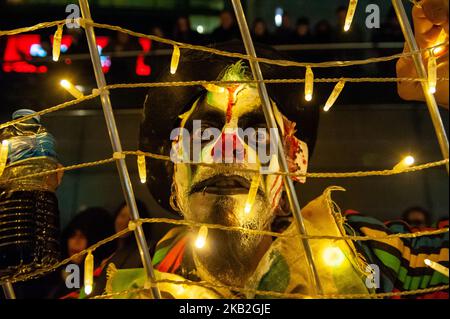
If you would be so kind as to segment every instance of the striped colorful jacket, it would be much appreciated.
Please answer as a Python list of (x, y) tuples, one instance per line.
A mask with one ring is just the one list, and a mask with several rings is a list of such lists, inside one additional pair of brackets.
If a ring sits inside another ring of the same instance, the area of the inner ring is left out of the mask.
[[(368, 264), (377, 264), (380, 269), (380, 287), (375, 291), (381, 293), (387, 292), (406, 291), (428, 288), (444, 285), (448, 285), (448, 278), (424, 265), (424, 259), (428, 258), (445, 266), (449, 267), (448, 240), (448, 231), (442, 234), (412, 238), (397, 238), (384, 241), (357, 241), (356, 246), (358, 252), (364, 256)], [(158, 243), (153, 260), (155, 267), (158, 271), (177, 274), (189, 280), (197, 281), (198, 279), (195, 275), (195, 268), (191, 256), (190, 247), (187, 243), (187, 229), (183, 227), (178, 227), (173, 229)], [(398, 233), (413, 233), (420, 230), (409, 227), (406, 223), (399, 221), (383, 223), (373, 218), (362, 215), (353, 211), (345, 213), (346, 221), (346, 231), (348, 235), (375, 236), (383, 236)], [(428, 294), (407, 296), (401, 298), (448, 298), (448, 291), (440, 291)], [(448, 220), (437, 225), (439, 229), (448, 228)]]

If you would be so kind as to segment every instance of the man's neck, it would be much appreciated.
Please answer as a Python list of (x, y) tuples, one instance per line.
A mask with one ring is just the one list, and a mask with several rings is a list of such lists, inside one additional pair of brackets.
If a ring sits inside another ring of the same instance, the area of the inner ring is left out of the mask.
[(254, 273), (260, 261), (272, 243), (272, 239), (266, 236), (260, 243), (252, 256), (242, 256), (243, 258), (232, 261), (234, 262), (232, 266), (225, 266), (226, 264), (230, 265), (230, 263), (225, 263), (223, 267), (220, 267), (222, 261), (229, 257), (223, 255), (223, 252), (217, 251), (207, 256), (202, 256), (196, 253), (194, 248), (192, 253), (197, 275), (200, 279), (209, 282), (220, 285), (225, 285), (237, 287), (245, 287), (248, 280)]

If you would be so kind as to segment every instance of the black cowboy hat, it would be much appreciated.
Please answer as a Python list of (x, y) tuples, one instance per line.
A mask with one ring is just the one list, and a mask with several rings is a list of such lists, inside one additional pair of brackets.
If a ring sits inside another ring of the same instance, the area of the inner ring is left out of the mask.
[[(207, 91), (201, 86), (191, 86), (187, 87), (151, 87), (146, 98), (140, 132), (140, 150), (169, 156), (171, 148), (170, 134), (173, 129), (179, 126), (180, 122), (179, 115), (187, 111), (198, 98)], [(309, 145), (310, 155), (314, 147), (317, 134), (319, 115), (319, 108), (308, 105), (301, 105), (303, 84), (268, 84), (267, 87), (270, 98), (277, 104), (279, 110), (292, 121), (297, 123), (297, 137)], [(213, 81), (230, 65), (237, 62), (237, 59), (225, 57), (195, 50), (182, 50), (178, 69), (175, 75), (170, 74), (168, 64), (163, 68), (160, 75), (156, 78), (157, 82), (196, 81), (202, 80)], [(163, 208), (171, 211), (169, 200), (171, 189), (174, 163), (147, 158), (148, 179), (147, 184), (153, 196)], [(291, 79), (304, 77), (304, 69), (289, 67), (285, 67), (260, 63), (264, 79)], [(258, 57), (274, 59), (289, 59), (271, 47), (259, 45), (255, 45), (256, 52)], [(214, 45), (216, 49), (240, 53), (245, 53), (245, 48), (240, 40)]]

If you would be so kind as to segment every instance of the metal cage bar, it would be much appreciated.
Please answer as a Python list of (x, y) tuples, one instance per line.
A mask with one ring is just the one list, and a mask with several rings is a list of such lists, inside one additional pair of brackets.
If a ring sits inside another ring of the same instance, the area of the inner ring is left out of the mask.
[[(99, 53), (97, 47), (95, 35), (93, 27), (87, 23), (85, 30), (97, 85), (101, 92), (100, 97), (111, 143), (114, 153), (118, 153), (122, 152), (121, 140), (119, 136), (113, 111), (108, 91), (104, 89), (106, 82), (102, 69)], [(143, 231), (142, 225), (138, 224), (134, 231), (143, 265), (146, 272), (147, 278), (151, 286), (151, 290), (152, 294), (155, 299), (161, 299), (161, 294), (155, 282), (156, 280), (151, 258), (145, 235)], [(132, 185), (124, 156), (115, 160), (118, 170), (121, 184), (127, 204), (131, 212), (131, 218), (134, 222), (140, 218)], [(91, 20), (91, 17), (88, 0), (79, 0), (82, 15), (84, 19)]]

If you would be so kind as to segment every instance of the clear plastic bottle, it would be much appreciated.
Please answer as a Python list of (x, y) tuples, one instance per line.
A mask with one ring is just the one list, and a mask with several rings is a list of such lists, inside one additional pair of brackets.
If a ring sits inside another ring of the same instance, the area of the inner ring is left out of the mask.
[[(39, 116), (34, 116), (33, 119), (7, 127), (0, 131), (0, 141), (8, 140), (9, 148), (7, 165), (0, 179), (0, 276), (30, 272), (56, 263), (60, 257), (59, 232), (59, 214), (58, 203), (55, 192), (59, 182), (58, 174), (11, 180), (23, 176), (54, 169), (59, 166), (55, 149), (55, 141), (52, 135), (41, 125)], [(19, 118), (36, 112), (24, 109), (14, 112), (13, 119)]]

